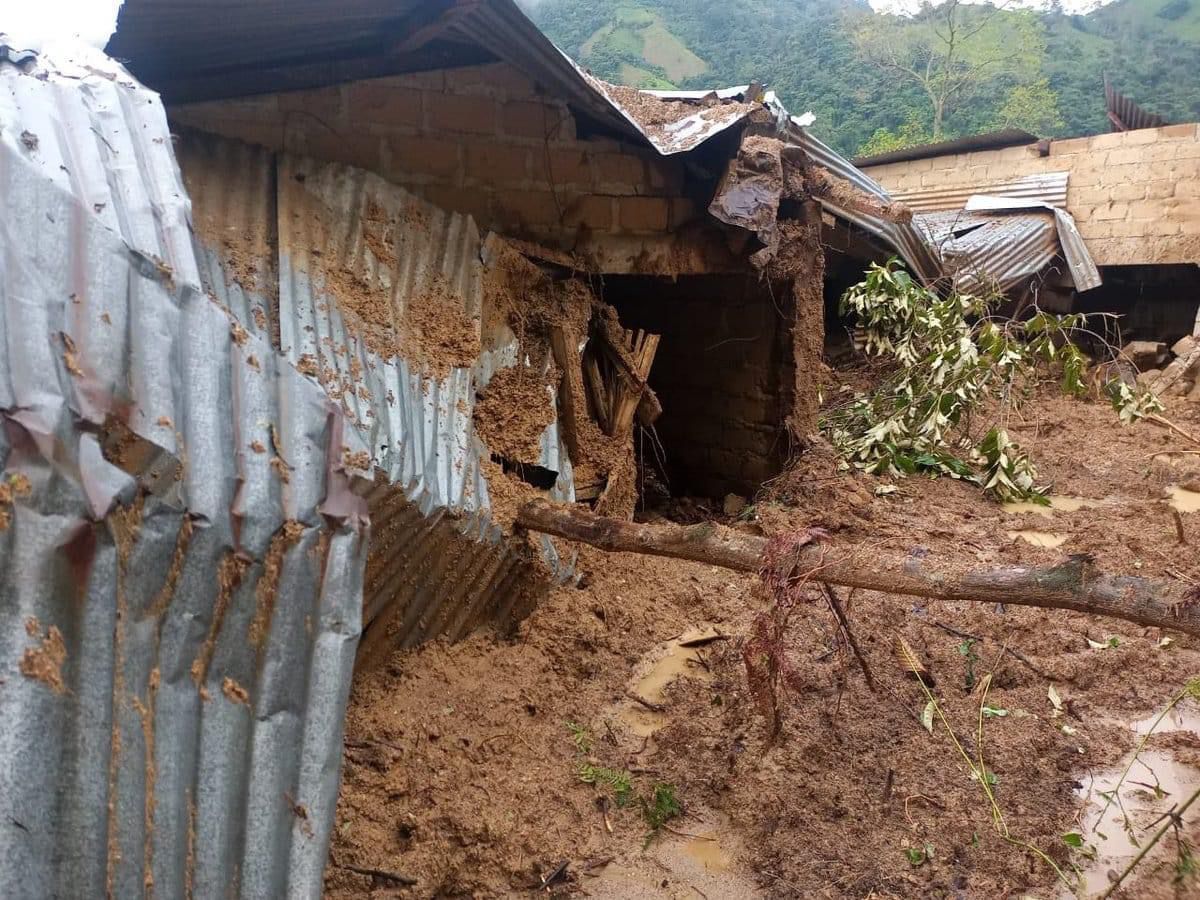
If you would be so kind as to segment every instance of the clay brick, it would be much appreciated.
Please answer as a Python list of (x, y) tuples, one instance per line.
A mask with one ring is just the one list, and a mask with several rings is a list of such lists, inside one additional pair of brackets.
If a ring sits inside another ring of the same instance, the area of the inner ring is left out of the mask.
[(677, 195), (682, 191), (685, 179), (684, 171), (679, 164), (671, 160), (651, 159), (644, 159), (648, 187), (656, 194)]
[(502, 191), (495, 195), (493, 206), (493, 216), (496, 221), (506, 225), (524, 228), (534, 231), (545, 231), (561, 227), (560, 213), (561, 203), (552, 192), (544, 191)]
[(1179, 200), (1164, 201), (1171, 205), (1166, 209), (1166, 214), (1171, 220), (1181, 221), (1200, 220), (1200, 199)]
[(1143, 220), (1125, 220), (1111, 223), (1110, 232), (1113, 237), (1142, 237), (1154, 232), (1153, 223)]
[(1142, 147), (1124, 147), (1122, 148), (1113, 150), (1109, 153), (1107, 163), (1110, 167), (1119, 165), (1130, 164), (1136, 164), (1146, 160), (1147, 149)]
[(1146, 195), (1146, 186), (1145, 182), (1139, 181), (1133, 181), (1115, 185), (1111, 188), (1111, 199), (1115, 201), (1140, 201), (1144, 199)]
[(623, 230), (636, 231), (664, 231), (668, 229), (670, 214), (670, 204), (666, 199), (647, 197), (622, 197), (618, 202), (620, 226)]
[(1179, 141), (1170, 143), (1175, 147), (1175, 159), (1200, 160), (1200, 140), (1194, 140), (1192, 141)]
[(435, 130), (474, 134), (495, 134), (497, 127), (497, 103), (492, 98), (480, 96), (442, 94), (431, 106), (428, 116), (429, 126)]
[(1187, 138), (1196, 139), (1200, 138), (1200, 126), (1190, 124), (1182, 124), (1165, 126), (1157, 129), (1163, 140), (1170, 140), (1185, 139)]
[(1089, 138), (1085, 137), (1070, 139), (1052, 141), (1050, 145), (1050, 156), (1052, 157), (1086, 152), (1089, 148)]
[(1125, 134), (1125, 141), (1127, 146), (1134, 145), (1142, 145), (1154, 143), (1161, 139), (1161, 130), (1156, 128), (1147, 128), (1130, 131)]
[[(351, 84), (348, 89), (348, 103), (352, 120), (357, 123), (362, 122), (389, 127), (420, 128), (424, 122), (423, 104), (424, 92), (396, 86), (391, 79), (366, 81)], [(439, 102), (441, 97), (436, 95), (433, 102)]]
[(1092, 150), (1107, 150), (1122, 147), (1124, 144), (1124, 133), (1120, 132), (1105, 134), (1093, 136), (1089, 138), (1089, 145)]
[(491, 221), (491, 212), (492, 192), (477, 188), (461, 188), (450, 186), (433, 184), (418, 188), (416, 192), (425, 199), (441, 209), (471, 216), (480, 224), (485, 225)]
[(1187, 235), (1195, 235), (1200, 234), (1200, 218), (1189, 220), (1179, 223), (1180, 234)]
[(671, 199), (670, 226), (671, 230), (675, 231), (685, 224), (697, 218), (700, 214), (700, 210), (697, 204), (689, 198), (676, 197)]
[(408, 180), (414, 175), (430, 176), (443, 179), (453, 178), (459, 171), (460, 142), (440, 138), (420, 137), (395, 137), (387, 139), (387, 147), (390, 152), (389, 177), (398, 177), (402, 180)]
[(1085, 241), (1090, 241), (1094, 239), (1101, 239), (1111, 237), (1113, 224), (1111, 221), (1093, 221), (1080, 228), (1081, 234)]
[(1194, 188), (1200, 191), (1200, 182), (1177, 182), (1164, 180), (1162, 181), (1151, 181), (1146, 186), (1146, 198), (1151, 200), (1168, 198), (1174, 196), (1186, 196), (1186, 193), (1180, 193), (1181, 189), (1185, 191), (1189, 188)]
[(501, 109), (501, 129), (503, 134), (509, 137), (527, 138), (542, 141), (550, 139), (558, 129), (559, 124), (563, 117), (563, 111), (542, 102), (522, 101), (505, 103)]
[(545, 158), (540, 171), (535, 172), (535, 177), (548, 181), (555, 186), (572, 185), (589, 188), (593, 185), (592, 168), (589, 156), (584, 150), (558, 150), (552, 149)]
[(1146, 147), (1143, 152), (1143, 161), (1151, 163), (1168, 162), (1180, 158), (1182, 149), (1187, 146), (1187, 142), (1179, 141), (1162, 142)]
[(575, 228), (582, 226), (594, 232), (610, 232), (614, 227), (613, 198), (601, 195), (578, 195), (569, 203), (565, 212), (564, 222), (568, 227)]
[(603, 153), (594, 155), (597, 182), (602, 185), (620, 185), (636, 187), (646, 180), (645, 170), (642, 159), (636, 155)]
[(392, 82), (395, 86), (418, 90), (441, 92), (446, 89), (445, 70), (439, 69), (387, 77), (387, 81)]
[(279, 110), (286, 118), (288, 113), (299, 111), (319, 119), (327, 126), (337, 129), (345, 122), (345, 107), (341, 87), (331, 87), (322, 89), (284, 92), (274, 96)]
[(1127, 203), (1111, 203), (1096, 207), (1092, 218), (1097, 221), (1122, 220), (1129, 214), (1129, 207)]
[(1089, 207), (1108, 203), (1112, 198), (1112, 192), (1113, 188), (1096, 186), (1075, 186), (1075, 183), (1069, 181), (1068, 198), (1068, 207), (1072, 212), (1077, 208)]
[(494, 142), (470, 142), (466, 146), (467, 177), (484, 184), (523, 183), (529, 180), (529, 150), (524, 147), (507, 145)]
[(363, 132), (348, 134), (338, 134), (330, 132), (323, 127), (317, 126), (299, 132), (289, 127), (286, 144), (289, 151), (302, 153), (324, 161), (336, 162), (378, 172), (382, 167), (382, 138)]

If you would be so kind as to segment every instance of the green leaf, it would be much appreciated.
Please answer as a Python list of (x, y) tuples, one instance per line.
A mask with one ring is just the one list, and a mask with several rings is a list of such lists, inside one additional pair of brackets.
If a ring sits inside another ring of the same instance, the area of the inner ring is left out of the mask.
[(982, 713), (985, 718), (1004, 717), (1008, 715), (1008, 710), (1006, 709), (986, 705), (982, 707)]
[(919, 848), (911, 847), (904, 850), (908, 862), (914, 867), (918, 867), (924, 864), (927, 860), (927, 854), (925, 848)]
[(1070, 847), (1077, 849), (1082, 848), (1084, 844), (1084, 840), (1081, 833), (1072, 831), (1065, 833), (1062, 837), (1065, 844)]

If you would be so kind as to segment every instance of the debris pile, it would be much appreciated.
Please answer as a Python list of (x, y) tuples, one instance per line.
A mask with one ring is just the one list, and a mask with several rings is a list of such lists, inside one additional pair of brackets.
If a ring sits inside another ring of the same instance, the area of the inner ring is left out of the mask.
[(1189, 335), (1183, 337), (1168, 348), (1165, 343), (1150, 341), (1134, 341), (1123, 348), (1122, 354), (1138, 371), (1137, 382), (1157, 395), (1184, 397), (1193, 401), (1200, 401), (1200, 338)]

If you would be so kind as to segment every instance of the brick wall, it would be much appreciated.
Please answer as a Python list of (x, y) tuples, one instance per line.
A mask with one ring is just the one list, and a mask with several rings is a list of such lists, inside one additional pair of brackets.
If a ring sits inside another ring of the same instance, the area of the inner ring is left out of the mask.
[(887, 189), (896, 191), (964, 187), (1008, 180), (1035, 173), (1069, 171), (1067, 206), (1098, 265), (1120, 265), (1200, 262), (1200, 125), (1189, 124), (1052, 141), (1049, 156), (1039, 156), (1035, 147), (1017, 147), (894, 163), (864, 169)]
[[(577, 249), (580, 233), (618, 237), (671, 234), (698, 216), (705, 198), (687, 199), (683, 165), (632, 144), (604, 138), (579, 139), (575, 120), (563, 102), (543, 96), (528, 78), (505, 63), (366, 80), (334, 87), (174, 107), (168, 111), (172, 122), (286, 151), (372, 170), (443, 207), (473, 215), (482, 226)], [(629, 252), (632, 256), (645, 251), (634, 242)]]
[(661, 400), (664, 412), (655, 426), (666, 451), (672, 492), (719, 498), (731, 492), (752, 496), (765, 480), (779, 473), (788, 445), (783, 422), (788, 414), (793, 364), (789, 330), (782, 328), (781, 310), (786, 313), (792, 301), (790, 285), (762, 283), (754, 275), (685, 277), (675, 280), (636, 278), (605, 278), (604, 299), (617, 307), (624, 328), (640, 328), (663, 335), (649, 381)]

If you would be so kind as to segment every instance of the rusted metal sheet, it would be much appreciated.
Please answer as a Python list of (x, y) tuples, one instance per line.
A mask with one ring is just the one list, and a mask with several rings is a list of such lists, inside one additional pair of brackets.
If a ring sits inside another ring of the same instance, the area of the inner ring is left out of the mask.
[(889, 163), (915, 160), (1034, 144), (1038, 141), (1038, 136), (1024, 130), (1011, 128), (992, 132), (910, 147), (873, 155), (855, 157), (852, 161), (854, 165), (865, 168)]
[(1115, 89), (1106, 76), (1105, 85), (1106, 113), (1113, 131), (1123, 131), (1162, 127), (1169, 124), (1168, 120), (1159, 115), (1147, 112), (1132, 100)]
[(319, 896), (337, 790), (342, 722), (360, 624), (366, 531), (361, 485), (341, 462), (351, 436), (326, 394), (279, 358), (264, 338), (247, 333), (204, 292), (188, 226), (188, 206), (161, 103), (98, 53), (75, 63), (43, 63), (30, 74), (0, 62), (0, 188), (7, 210), (0, 232), (0, 308), (6, 340), (0, 346), (0, 468), (8, 490), (0, 505), (0, 718), (0, 895), (18, 897)]
[(1013, 179), (997, 180), (987, 180), (949, 187), (938, 187), (894, 191), (891, 196), (917, 213), (957, 210), (963, 209), (969, 198), (978, 195), (1019, 199), (1039, 202), (1055, 207), (1066, 207), (1069, 171), (1032, 174)]

